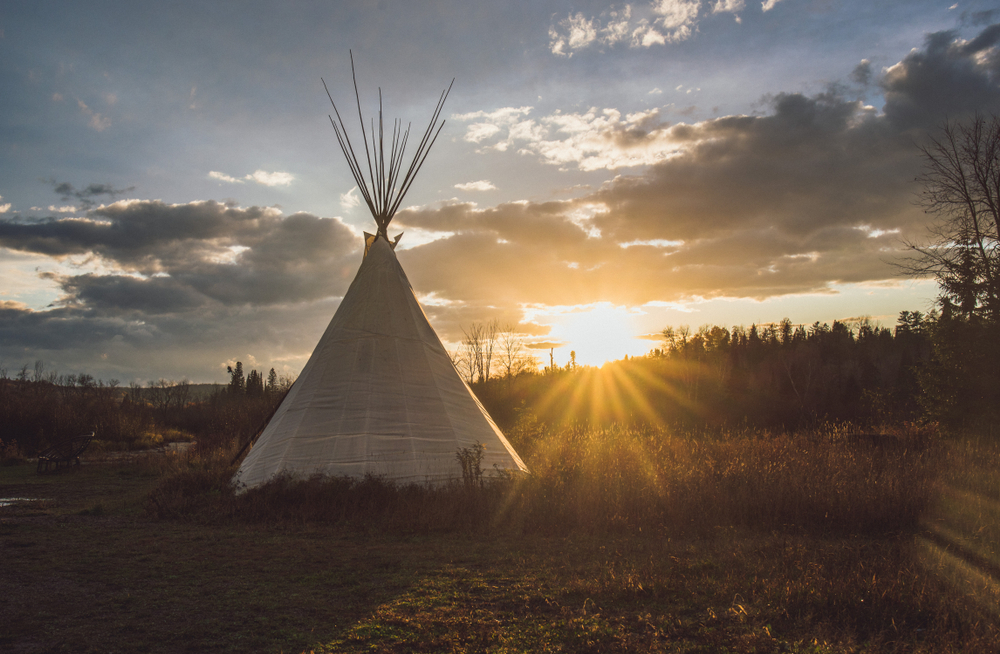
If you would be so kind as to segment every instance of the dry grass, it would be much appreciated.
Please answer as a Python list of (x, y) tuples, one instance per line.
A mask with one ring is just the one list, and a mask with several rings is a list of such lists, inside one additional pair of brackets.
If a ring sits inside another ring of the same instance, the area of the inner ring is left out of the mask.
[(920, 532), (916, 541), (921, 565), (946, 582), (950, 589), (970, 601), (974, 612), (984, 622), (1000, 620), (1000, 444), (996, 440), (980, 437), (966, 437), (953, 441), (945, 451), (943, 471), (929, 510), (922, 519)]
[(938, 458), (925, 430), (898, 430), (896, 434), (859, 438), (843, 427), (827, 426), (809, 433), (783, 434), (750, 430), (711, 434), (635, 428), (536, 430), (529, 436), (515, 431), (512, 435), (532, 471), (527, 477), (496, 476), (484, 488), (457, 483), (442, 488), (398, 487), (378, 478), (297, 480), (283, 477), (237, 496), (228, 483), (233, 472), (224, 453), (198, 455), (164, 475), (164, 481), (150, 496), (146, 507), (156, 517), (207, 521), (230, 520), (253, 523), (336, 524), (352, 528), (406, 533), (450, 531), (491, 531), (564, 535), (573, 533), (698, 534), (729, 526), (793, 533), (880, 535), (914, 530), (931, 496)]
[(526, 455), (534, 475), (514, 487), (513, 510), (528, 528), (564, 528), (588, 530), (705, 530), (720, 526), (745, 526), (768, 530), (877, 534), (913, 528), (930, 496), (935, 469), (933, 451), (924, 432), (914, 430), (875, 439), (855, 438), (843, 427), (828, 426), (818, 431), (790, 434), (746, 430), (720, 433), (677, 433), (656, 429), (580, 429), (542, 435)]
[[(0, 650), (24, 652), (70, 651), (563, 652), (979, 652), (1000, 650), (994, 568), (1000, 446), (979, 442), (919, 444), (920, 433), (904, 432), (885, 442), (851, 437), (849, 431), (828, 427), (810, 434), (731, 433), (715, 437), (629, 430), (536, 433), (530, 457), (535, 473), (527, 479), (468, 492), (463, 485), (442, 489), (395, 488), (377, 480), (275, 481), (270, 487), (235, 497), (229, 489), (228, 453), (133, 458), (60, 475), (35, 476), (30, 466), (0, 467), (0, 494), (44, 500), (0, 509), (0, 586)], [(928, 493), (929, 503), (921, 521), (897, 520), (893, 529), (873, 528), (878, 502), (902, 501), (901, 487)], [(858, 523), (825, 517), (851, 507), (870, 516)], [(713, 516), (674, 512), (682, 497)], [(768, 492), (777, 500), (773, 510), (759, 497)], [(657, 509), (638, 513), (643, 498)], [(857, 475), (839, 469), (847, 464), (861, 467)], [(877, 482), (850, 488), (873, 474)], [(654, 486), (668, 492), (644, 497)]]

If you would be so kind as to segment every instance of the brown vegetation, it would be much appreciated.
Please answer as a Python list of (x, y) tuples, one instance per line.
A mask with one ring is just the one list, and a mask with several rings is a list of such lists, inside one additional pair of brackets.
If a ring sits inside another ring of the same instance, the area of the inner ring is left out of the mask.
[(96, 432), (95, 450), (133, 451), (152, 448), (173, 441), (196, 441), (208, 451), (230, 446), (235, 441), (247, 438), (266, 421), (292, 382), (272, 374), (266, 386), (260, 374), (252, 370), (249, 380), (243, 380), (241, 363), (229, 386), (218, 388), (206, 397), (193, 397), (190, 383), (159, 380), (144, 387), (134, 384), (127, 388), (120, 387), (115, 379), (107, 383), (85, 374), (62, 376), (52, 373), (45, 375), (43, 365), (38, 361), (33, 378), (26, 367), (15, 379), (6, 378), (0, 369), (0, 441), (31, 456), (60, 441), (86, 433)]
[(991, 651), (997, 648), (995, 508), (1000, 449), (991, 441), (942, 441), (928, 428), (901, 427), (875, 436), (838, 426), (792, 434), (749, 430), (721, 433), (624, 428), (549, 430), (527, 419), (511, 432), (534, 474), (493, 484), (398, 488), (377, 479), (280, 480), (237, 496), (230, 487), (230, 453), (198, 451), (179, 456), (142, 456), (129, 462), (87, 466), (71, 474), (35, 477), (30, 466), (0, 468), (3, 493), (45, 500), (0, 510), (1, 582), (16, 602), (0, 602), (5, 645), (17, 650), (184, 651), (546, 651), (918, 652)]
[(705, 326), (697, 330), (665, 328), (664, 344), (646, 356), (612, 362), (600, 367), (547, 367), (544, 373), (489, 378), (472, 386), (498, 424), (511, 425), (521, 412), (530, 412), (549, 425), (581, 423), (598, 426), (615, 424), (728, 428), (748, 426), (773, 429), (815, 428), (829, 419), (871, 425), (917, 420), (921, 415), (921, 378), (931, 358), (932, 346), (928, 331), (934, 320), (917, 312), (902, 312), (897, 325), (891, 330), (866, 319), (832, 324), (794, 325), (787, 319), (767, 326), (735, 327)]
[(929, 429), (912, 427), (881, 436), (876, 442), (858, 438), (843, 425), (794, 434), (751, 431), (731, 432), (674, 432), (662, 429), (594, 428), (542, 429), (528, 420), (510, 432), (510, 439), (533, 472), (515, 477), (484, 470), (485, 485), (458, 483), (438, 489), (415, 485), (398, 488), (382, 479), (281, 478), (238, 495), (229, 483), (234, 470), (222, 453), (167, 476), (146, 503), (151, 515), (189, 520), (292, 524), (329, 523), (353, 528), (402, 533), (453, 531), (566, 535), (576, 533), (708, 533), (719, 527), (748, 527), (770, 532), (877, 535), (912, 530), (929, 500), (935, 472), (935, 439)]

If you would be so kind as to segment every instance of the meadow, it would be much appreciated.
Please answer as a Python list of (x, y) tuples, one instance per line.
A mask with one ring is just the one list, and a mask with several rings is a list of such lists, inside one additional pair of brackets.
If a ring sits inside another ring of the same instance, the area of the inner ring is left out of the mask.
[(901, 424), (864, 429), (836, 422), (790, 432), (754, 428), (692, 429), (684, 427), (545, 425), (524, 414), (506, 433), (533, 471), (530, 476), (478, 482), (474, 475), (447, 488), (395, 487), (379, 479), (281, 480), (236, 496), (229, 484), (233, 448), (195, 448), (184, 454), (95, 455), (76, 472), (37, 476), (31, 464), (0, 466), (0, 496), (31, 499), (0, 507), (0, 649), (13, 652), (90, 651), (458, 652), (615, 651), (714, 652), (979, 652), (1000, 650), (1000, 447), (994, 440), (939, 434), (933, 425)]

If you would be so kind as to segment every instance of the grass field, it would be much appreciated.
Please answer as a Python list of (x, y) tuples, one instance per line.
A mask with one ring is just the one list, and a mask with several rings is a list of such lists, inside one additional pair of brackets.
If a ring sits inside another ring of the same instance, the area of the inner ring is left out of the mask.
[[(870, 529), (820, 529), (775, 523), (815, 504), (791, 505), (763, 517), (765, 528), (740, 518), (743, 512), (683, 529), (673, 514), (658, 512), (659, 529), (641, 529), (651, 518), (628, 514), (627, 496), (612, 489), (604, 499), (581, 499), (568, 480), (556, 494), (539, 446), (532, 454), (544, 498), (521, 488), (519, 511), (536, 511), (532, 520), (507, 520), (471, 528), (412, 529), (412, 523), (374, 518), (369, 522), (296, 514), (264, 520), (207, 483), (194, 502), (170, 505), (193, 507), (190, 516), (157, 517), (178, 480), (204, 473), (204, 463), (155, 459), (86, 465), (74, 472), (39, 477), (30, 465), (0, 467), (0, 498), (30, 498), (0, 508), (0, 651), (6, 652), (587, 652), (632, 651), (704, 652), (1000, 651), (998, 520), (1000, 454), (995, 444), (958, 440), (935, 448), (936, 480), (919, 524), (878, 534)], [(753, 466), (754, 454), (737, 439), (719, 446), (734, 468)], [(584, 435), (594, 446), (576, 463), (577, 480), (588, 476), (587, 457), (608, 463), (611, 449), (596, 447), (597, 437)], [(623, 521), (583, 522), (579, 512), (607, 509), (608, 496)], [(689, 500), (704, 502), (739, 477), (714, 475), (725, 482)], [(688, 456), (686, 478), (718, 460), (710, 455), (696, 461)], [(538, 501), (563, 502), (554, 513), (538, 514)], [(541, 529), (544, 519), (568, 521), (561, 528)], [(683, 488), (661, 476), (656, 479), (663, 488)], [(780, 479), (754, 492), (783, 488)], [(683, 459), (675, 443), (673, 465)]]

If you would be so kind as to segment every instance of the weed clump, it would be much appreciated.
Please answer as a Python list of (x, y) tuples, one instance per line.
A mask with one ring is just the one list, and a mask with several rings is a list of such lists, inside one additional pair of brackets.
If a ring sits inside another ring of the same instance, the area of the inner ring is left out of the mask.
[(19, 465), (26, 462), (27, 458), (15, 439), (6, 441), (0, 440), (0, 465), (7, 466)]
[(234, 491), (230, 480), (235, 470), (230, 459), (232, 453), (227, 450), (209, 450), (198, 448), (183, 454), (146, 455), (138, 458), (135, 467), (141, 472), (159, 477), (161, 481), (146, 497), (144, 508), (150, 516), (162, 519), (201, 520), (218, 521), (230, 516)]

